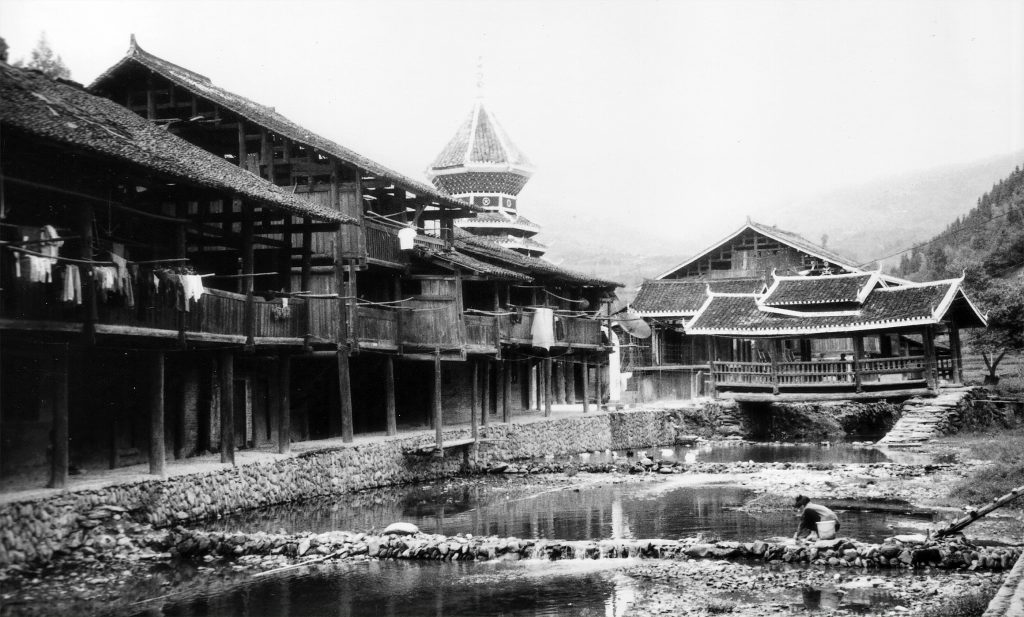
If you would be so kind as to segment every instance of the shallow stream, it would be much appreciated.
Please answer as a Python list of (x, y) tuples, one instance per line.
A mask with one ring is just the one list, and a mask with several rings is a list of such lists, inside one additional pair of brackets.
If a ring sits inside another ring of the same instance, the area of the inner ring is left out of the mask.
[[(312, 500), (232, 515), (201, 525), (209, 529), (276, 532), (375, 531), (395, 521), (412, 522), (428, 533), (488, 535), (574, 540), (629, 538), (676, 538), (694, 536), (748, 541), (792, 534), (797, 524), (791, 512), (748, 513), (739, 509), (754, 493), (741, 487), (713, 484), (692, 485), (685, 475), (660, 477), (652, 481), (615, 481), (611, 474), (606, 478), (566, 485), (535, 483), (531, 478), (491, 476), (364, 492), (333, 499)], [(616, 617), (645, 586), (619, 571), (632, 560), (604, 559), (563, 561), (441, 562), (386, 561), (313, 567), (262, 578), (241, 579), (225, 586), (198, 587), (140, 615), (275, 615), (283, 617), (318, 614), (403, 616), (428, 615)], [(648, 449), (649, 456), (695, 462), (767, 462), (888, 463), (887, 454), (871, 448), (746, 444), (720, 447)], [(930, 513), (913, 511), (907, 504), (844, 501), (836, 504), (842, 523), (842, 534), (874, 543), (899, 532), (916, 532), (933, 518)], [(827, 588), (793, 589), (764, 600), (811, 611), (854, 600), (865, 608), (891, 605), (886, 593), (839, 594)], [(586, 456), (595, 462), (614, 455), (606, 451)], [(639, 452), (617, 452), (614, 457), (639, 456)]]

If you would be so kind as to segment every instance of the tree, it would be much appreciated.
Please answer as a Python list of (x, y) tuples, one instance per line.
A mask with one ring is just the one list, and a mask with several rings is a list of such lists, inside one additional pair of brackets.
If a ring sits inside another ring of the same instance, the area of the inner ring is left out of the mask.
[(993, 279), (976, 297), (983, 311), (987, 311), (988, 321), (988, 328), (974, 330), (965, 338), (971, 348), (981, 353), (989, 374), (985, 379), (986, 384), (997, 384), (999, 380), (997, 373), (998, 365), (1009, 351), (1024, 351), (1024, 286), (1016, 281)]
[(23, 64), (26, 68), (38, 70), (49, 77), (55, 79), (60, 78), (69, 80), (71, 73), (59, 55), (55, 54), (48, 42), (45, 32), (42, 32), (36, 47), (31, 51), (29, 61)]
[(8, 60), (8, 45), (4, 39), (0, 36), (0, 62), (6, 63)]

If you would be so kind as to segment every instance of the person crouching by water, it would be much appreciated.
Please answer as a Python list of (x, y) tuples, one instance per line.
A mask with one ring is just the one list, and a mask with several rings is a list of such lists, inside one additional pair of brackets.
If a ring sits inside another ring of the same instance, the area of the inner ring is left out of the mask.
[(834, 531), (838, 533), (840, 526), (837, 515), (831, 509), (819, 504), (811, 503), (809, 498), (803, 495), (799, 495), (795, 498), (793, 506), (800, 520), (800, 524), (797, 531), (794, 535), (794, 539), (804, 538), (813, 532), (816, 537), (820, 537), (818, 523), (824, 521), (834, 521)]

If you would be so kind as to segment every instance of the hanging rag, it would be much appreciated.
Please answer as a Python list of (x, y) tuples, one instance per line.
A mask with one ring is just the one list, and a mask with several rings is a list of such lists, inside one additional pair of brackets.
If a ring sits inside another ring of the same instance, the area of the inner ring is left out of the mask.
[(188, 309), (187, 301), (193, 300), (198, 303), (205, 290), (202, 283), (202, 279), (200, 275), (180, 275), (180, 279), (186, 304), (186, 312)]
[(553, 325), (554, 323), (554, 314), (553, 309), (547, 308), (537, 308), (534, 313), (531, 333), (532, 337), (532, 346), (548, 350), (555, 342)]
[(63, 269), (62, 276), (63, 280), (60, 289), (60, 301), (82, 305), (82, 298), (81, 281), (79, 268), (75, 265), (66, 265)]
[(112, 251), (111, 258), (115, 265), (116, 275), (115, 286), (117, 290), (124, 298), (125, 306), (130, 308), (135, 306), (133, 283), (133, 278), (129, 273), (127, 260)]

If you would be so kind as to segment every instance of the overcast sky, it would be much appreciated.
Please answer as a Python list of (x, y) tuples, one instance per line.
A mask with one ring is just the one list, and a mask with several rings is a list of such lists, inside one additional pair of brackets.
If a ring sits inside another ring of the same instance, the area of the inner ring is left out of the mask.
[(485, 101), (538, 170), (519, 202), (525, 214), (543, 225), (547, 209), (595, 214), (595, 220), (612, 224), (619, 216), (649, 222), (661, 231), (702, 226), (713, 239), (738, 227), (745, 215), (771, 222), (771, 209), (799, 196), (906, 171), (972, 161), (1024, 149), (1024, 2), (934, 1), (597, 1), (545, 0), (289, 2), (208, 0), (115, 2), (0, 0), (0, 30), (14, 58), (26, 57), (43, 30), (71, 70), (73, 78), (86, 84), (124, 55), (132, 32), (145, 50), (208, 76), (217, 84), (271, 106), (300, 124), (418, 179), (468, 113), (476, 94), (478, 56), (483, 56)]

